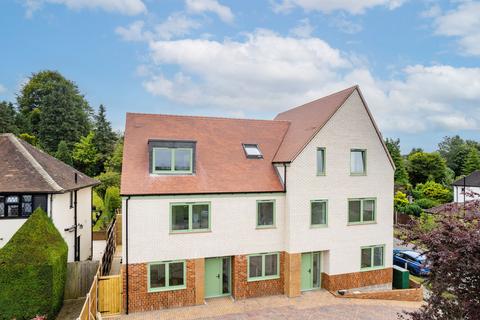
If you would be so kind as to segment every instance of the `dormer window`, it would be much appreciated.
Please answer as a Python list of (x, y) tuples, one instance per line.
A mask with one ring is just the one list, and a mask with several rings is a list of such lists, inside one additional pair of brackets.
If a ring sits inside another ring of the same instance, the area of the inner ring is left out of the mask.
[(151, 168), (150, 172), (156, 174), (190, 174), (194, 172), (195, 142), (165, 141), (151, 141), (149, 142), (151, 158)]
[(257, 144), (243, 144), (243, 146), (246, 156), (250, 159), (259, 159), (263, 158), (263, 156)]

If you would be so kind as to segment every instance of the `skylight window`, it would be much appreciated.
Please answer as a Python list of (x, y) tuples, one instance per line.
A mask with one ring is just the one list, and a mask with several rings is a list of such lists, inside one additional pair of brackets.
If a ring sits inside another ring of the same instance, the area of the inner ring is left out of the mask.
[(247, 158), (252, 159), (259, 159), (263, 158), (263, 156), (257, 144), (243, 144), (244, 150), (247, 157)]

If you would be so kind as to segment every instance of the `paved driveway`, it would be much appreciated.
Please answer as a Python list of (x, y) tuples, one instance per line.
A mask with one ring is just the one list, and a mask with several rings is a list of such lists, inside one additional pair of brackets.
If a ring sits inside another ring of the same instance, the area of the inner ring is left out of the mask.
[(417, 310), (422, 304), (418, 302), (409, 302), (336, 298), (327, 291), (322, 290), (304, 293), (300, 298), (288, 298), (284, 296), (274, 296), (234, 301), (230, 298), (209, 299), (205, 305), (131, 314), (120, 316), (121, 320), (152, 319), (203, 319), (216, 320), (224, 319), (228, 320), (245, 319), (305, 319), (362, 320), (366, 319), (384, 320), (397, 319), (397, 314), (405, 310), (410, 311)]

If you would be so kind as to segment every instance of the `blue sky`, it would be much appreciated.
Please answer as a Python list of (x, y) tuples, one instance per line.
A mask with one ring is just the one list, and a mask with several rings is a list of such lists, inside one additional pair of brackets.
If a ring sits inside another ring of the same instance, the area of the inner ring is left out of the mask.
[(272, 118), (279, 112), (355, 84), (359, 84), (385, 137), (400, 137), (404, 152), (415, 146), (433, 150), (444, 135), (459, 134), (466, 138), (480, 139), (480, 1), (384, 0), (281, 0), (259, 1), (194, 0), (7, 0), (0, 3), (0, 99), (14, 101), (16, 93), (31, 73), (44, 69), (54, 69), (75, 82), (94, 108), (103, 102), (115, 129), (122, 130), (126, 112), (166, 113), (256, 118)]

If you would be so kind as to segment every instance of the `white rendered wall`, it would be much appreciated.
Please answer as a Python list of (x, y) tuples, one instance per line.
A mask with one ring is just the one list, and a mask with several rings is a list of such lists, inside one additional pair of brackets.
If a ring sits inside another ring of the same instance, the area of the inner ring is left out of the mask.
[[(385, 267), (391, 267), (393, 239), (393, 169), (357, 92), (354, 92), (341, 108), (298, 156), (287, 169), (287, 220), (286, 251), (291, 252), (329, 251), (323, 256), (329, 260), (324, 262), (325, 273), (338, 274), (360, 271), (360, 246), (385, 245)], [(376, 223), (365, 225), (348, 225), (348, 198), (367, 198), (376, 197)], [(328, 199), (328, 228), (310, 228), (310, 200)], [(350, 176), (350, 152), (352, 148), (367, 149), (367, 176)], [(316, 147), (326, 147), (326, 176), (316, 176)]]
[[(480, 187), (465, 187), (465, 196), (463, 191), (463, 187), (459, 186), (454, 186), (454, 202), (461, 202), (473, 200), (479, 200), (480, 198)], [(471, 194), (472, 191), (475, 194)]]
[[(138, 263), (177, 259), (187, 259), (279, 251), (284, 250), (284, 194), (280, 193), (268, 194), (216, 195), (203, 196), (133, 197), (128, 202), (128, 233), (129, 263)], [(169, 204), (173, 202), (211, 202), (211, 232), (170, 234), (169, 217)], [(276, 199), (276, 227), (271, 229), (256, 229), (256, 200)], [(125, 252), (126, 248), (125, 229), (127, 224), (125, 210), (126, 206), (124, 198), (122, 207), (123, 247), (123, 261), (126, 261)]]
[[(47, 215), (51, 217), (54, 224), (68, 245), (68, 262), (74, 262), (74, 232), (68, 232), (64, 230), (74, 225), (74, 209), (70, 207), (70, 191), (63, 194), (56, 194), (48, 195), (47, 202)], [(83, 225), (83, 228), (78, 230), (78, 235), (81, 235), (81, 252), (80, 260), (86, 260), (90, 257), (91, 253), (91, 188), (79, 189), (77, 195), (77, 222)], [(16, 231), (22, 226), (26, 219), (0, 219), (0, 248), (7, 243)], [(52, 197), (52, 202), (49, 201)]]

